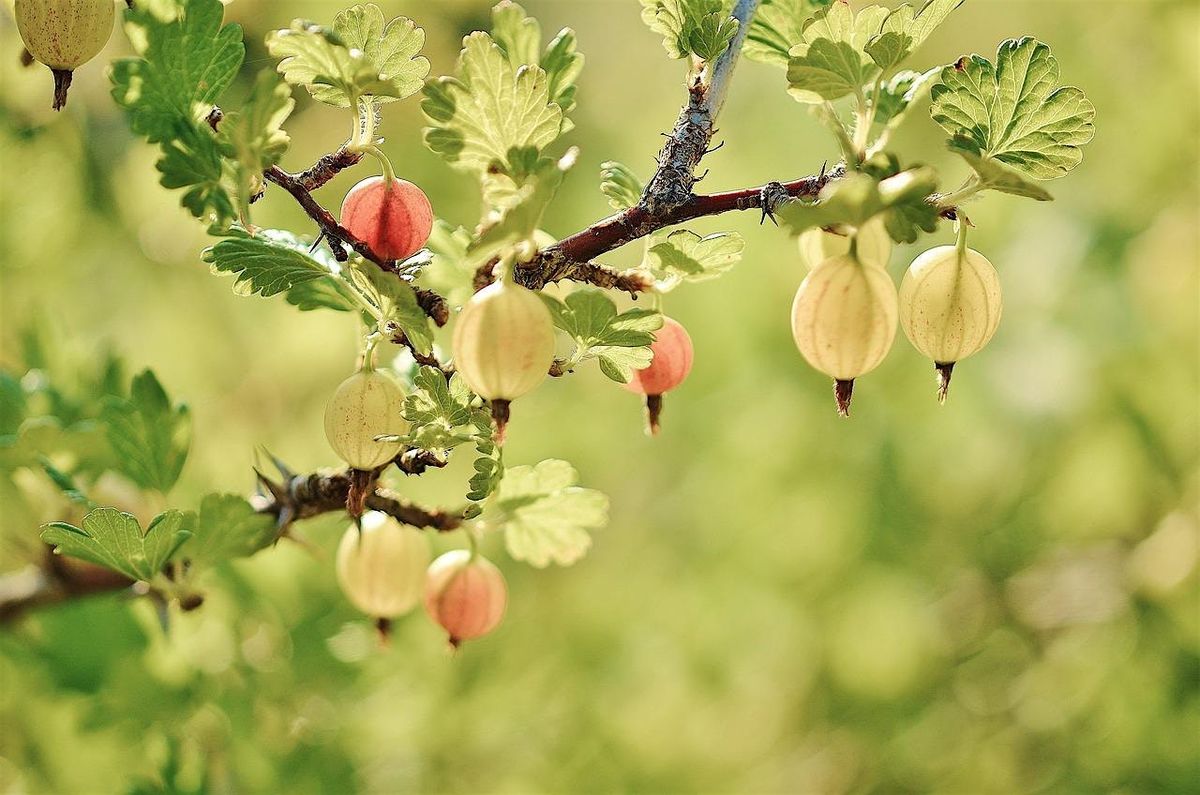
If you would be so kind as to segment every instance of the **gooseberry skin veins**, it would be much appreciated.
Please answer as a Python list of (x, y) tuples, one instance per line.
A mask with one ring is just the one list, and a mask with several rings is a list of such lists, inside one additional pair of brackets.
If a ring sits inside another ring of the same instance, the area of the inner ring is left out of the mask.
[(426, 575), (424, 594), (425, 609), (433, 620), (448, 632), (451, 644), (456, 646), (462, 641), (480, 637), (492, 631), (502, 620), (507, 605), (507, 586), (503, 576), (496, 566), (484, 557), (463, 548), (444, 553), (430, 565)]
[(891, 278), (881, 267), (863, 264), (849, 255), (829, 258), (808, 274), (797, 291), (792, 310), (792, 330), (797, 347), (812, 367), (839, 381), (850, 381), (875, 369), (883, 360), (894, 342), (898, 319), (897, 290)]
[(353, 523), (348, 527), (339, 543), (336, 559), (336, 571), (339, 584), (348, 601), (362, 612), (375, 618), (393, 618), (411, 611), (421, 599), (425, 571), (432, 557), (427, 538), (417, 529), (403, 525), (388, 515), (374, 511), (365, 513), (361, 520), (361, 533)]
[(376, 176), (362, 180), (350, 189), (343, 201), (341, 209), (341, 223), (350, 232), (368, 244), (375, 253), (388, 260), (403, 260), (409, 258), (424, 246), (430, 235), (433, 223), (432, 207), (425, 193), (413, 183), (397, 178), (391, 181), (390, 188), (384, 177)]
[(554, 358), (555, 344), (553, 320), (547, 307), (535, 293), (519, 285), (498, 281), (476, 293), (463, 307), (453, 332), (452, 347), (456, 368), (471, 389), (485, 399), (511, 401), (531, 391), (545, 379)]
[(678, 387), (689, 374), (693, 364), (694, 350), (690, 336), (682, 324), (667, 316), (663, 316), (663, 326), (655, 332), (655, 339), (651, 346), (652, 358), (650, 365), (645, 368), (635, 371), (630, 381), (622, 386), (629, 391), (644, 395), (662, 395)]
[(400, 452), (401, 443), (389, 441), (376, 441), (374, 437), (381, 435), (402, 435), (408, 431), (409, 425), (402, 415), (405, 394), (399, 384), (390, 376), (377, 370), (363, 370), (352, 375), (340, 384), (327, 405), (324, 418), (325, 432), (331, 448), (354, 469), (369, 470), (387, 463)]
[(915, 259), (903, 278), (899, 292), (901, 324), (909, 340), (918, 351), (939, 364), (951, 364), (980, 351), (996, 333), (1002, 314), (1002, 295), (998, 274), (986, 257), (972, 249), (966, 248), (960, 261), (956, 246), (946, 245), (926, 250)]
[[(815, 227), (804, 231), (798, 238), (798, 248), (805, 263), (811, 270), (830, 257), (848, 254), (850, 245), (850, 237), (829, 232)], [(858, 258), (865, 264), (886, 268), (891, 257), (893, 243), (887, 232), (882, 218), (877, 217), (870, 220), (859, 229), (857, 235), (857, 248)]]

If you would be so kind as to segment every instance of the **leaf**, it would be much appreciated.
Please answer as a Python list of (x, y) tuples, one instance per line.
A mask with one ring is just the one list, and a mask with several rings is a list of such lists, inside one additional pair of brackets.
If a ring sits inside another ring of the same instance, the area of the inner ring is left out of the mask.
[(462, 305), (474, 292), (473, 283), (475, 268), (467, 253), (471, 242), (471, 234), (463, 227), (454, 227), (439, 218), (434, 223), (432, 231), (426, 245), (432, 255), (431, 264), (422, 272), (421, 283), (443, 295), (451, 305)]
[[(404, 417), (413, 425), (409, 435), (412, 445), (433, 452), (446, 451), (473, 439), (477, 409), (472, 407), (473, 395), (462, 378), (457, 373), (448, 381), (443, 373), (435, 367), (421, 366), (413, 378), (413, 389), (404, 402)], [(490, 420), (487, 429), (490, 436)]]
[(835, 2), (817, 13), (802, 30), (801, 39), (789, 51), (788, 72), (789, 92), (798, 101), (818, 104), (862, 91), (862, 86), (878, 74), (879, 69), (864, 49), (872, 37), (877, 34), (888, 13), (887, 9), (877, 6), (868, 6), (855, 14), (846, 2)]
[(731, 269), (740, 259), (745, 243), (741, 235), (735, 232), (715, 233), (704, 237), (687, 230), (678, 230), (671, 233), (661, 242), (655, 243), (649, 247), (643, 265), (650, 270), (656, 280), (656, 289), (660, 292), (666, 292), (685, 282), (698, 282), (716, 278)]
[(46, 525), (41, 534), (42, 541), (56, 547), (56, 552), (85, 560), (119, 572), (134, 580), (150, 581), (159, 573), (183, 543), (192, 535), (191, 530), (195, 518), (193, 514), (172, 510), (159, 514), (143, 532), (136, 518), (112, 508), (98, 508), (85, 515), (80, 527), (60, 522)]
[(160, 184), (167, 189), (186, 188), (180, 203), (198, 218), (211, 217), (218, 226), (226, 225), (235, 215), (234, 206), (225, 183), (225, 164), (218, 141), (207, 126), (187, 125), (181, 123), (172, 139), (162, 143), (163, 155), (155, 165), (161, 174)]
[(251, 92), (238, 111), (226, 114), (221, 122), (218, 136), (223, 154), (238, 163), (240, 198), (243, 206), (248, 207), (251, 196), (261, 185), (261, 172), (278, 163), (291, 141), (281, 126), (290, 114), (295, 104), (289, 87), (270, 70), (261, 70), (258, 75)]
[[(722, 53), (737, 29), (737, 23), (730, 15), (732, 4), (723, 0), (642, 0), (642, 19), (653, 31), (663, 36), (663, 45), (670, 58), (677, 59), (693, 56), (703, 61), (713, 59)], [(732, 33), (728, 28), (732, 22)]]
[(703, 16), (688, 36), (688, 45), (691, 52), (702, 61), (711, 61), (723, 54), (739, 30), (739, 22), (726, 12), (716, 12)]
[(1058, 87), (1059, 67), (1048, 46), (1030, 37), (1006, 40), (999, 47), (996, 66), (977, 54), (942, 69), (939, 83), (932, 88), (931, 117), (954, 138), (956, 151), (970, 151), (984, 159), (996, 160), (1025, 177), (1047, 180), (1065, 175), (1082, 160), (1082, 146), (1092, 139), (1095, 108), (1078, 87)]
[(153, 143), (170, 141), (182, 123), (186, 126), (200, 121), (237, 74), (244, 56), (241, 27), (237, 24), (221, 25), (225, 6), (218, 0), (192, 0), (179, 6), (176, 15), (165, 21), (139, 6), (125, 12), (125, 29), (139, 57), (115, 60), (111, 68), (112, 96), (116, 102), (126, 108), (133, 130)]
[[(341, 12), (335, 17), (333, 28), (345, 46), (353, 50), (359, 50), (373, 66), (380, 80), (390, 83), (387, 93), (372, 92), (376, 102), (385, 103), (408, 97), (419, 91), (430, 69), (429, 61), (419, 54), (425, 43), (425, 32), (409, 18), (397, 17), (386, 23), (381, 9), (374, 3), (354, 6)], [(341, 106), (332, 95), (324, 99), (322, 91), (313, 95), (320, 101)]]
[(27, 403), (24, 391), (19, 380), (7, 371), (0, 370), (0, 437), (14, 433), (19, 427), (26, 415)]
[(614, 303), (603, 291), (593, 288), (583, 288), (573, 291), (563, 303), (545, 294), (538, 293), (551, 312), (555, 325), (575, 341), (576, 349), (570, 360), (572, 364), (596, 358), (606, 376), (619, 382), (629, 382), (634, 370), (648, 366), (652, 355), (649, 347), (654, 339), (652, 332), (662, 327), (662, 316), (658, 311), (635, 308), (619, 314)]
[(521, 170), (510, 160), (510, 155), (532, 149), (535, 155), (555, 140), (564, 128), (563, 108), (550, 97), (549, 77), (540, 66), (514, 67), (503, 51), (486, 33), (476, 32), (467, 36), (459, 58), (455, 77), (445, 77), (427, 82), (422, 107), (431, 125), (424, 133), (427, 146), (456, 168), (474, 173), (481, 178), (491, 170), (513, 175)]
[(610, 206), (617, 210), (623, 210), (637, 205), (640, 200), (643, 189), (643, 185), (636, 175), (626, 166), (616, 161), (605, 161), (601, 166), (601, 192), (608, 198)]
[(495, 212), (485, 220), (469, 250), (473, 262), (481, 264), (511, 244), (532, 238), (539, 225), (546, 209), (554, 199), (568, 171), (574, 166), (579, 150), (573, 146), (557, 161), (543, 159), (518, 191), (515, 201), (503, 210)]
[(1042, 201), (1049, 201), (1053, 198), (1050, 193), (1036, 184), (1026, 179), (1017, 171), (994, 159), (980, 157), (971, 147), (969, 142), (957, 137), (948, 142), (949, 149), (962, 157), (976, 173), (983, 188)]
[(936, 188), (936, 176), (931, 168), (916, 167), (879, 180), (865, 173), (851, 174), (827, 184), (814, 203), (790, 202), (779, 208), (778, 216), (795, 234), (809, 228), (845, 225), (860, 227), (877, 215), (883, 214), (888, 233), (898, 242), (910, 243), (916, 241), (920, 231), (933, 232), (937, 224), (937, 207), (929, 200)]
[(917, 49), (928, 37), (964, 0), (928, 0), (917, 12), (912, 5), (904, 4), (892, 11), (883, 22), (880, 33), (868, 42), (864, 50), (885, 73), (895, 68)]
[(275, 522), (271, 516), (257, 512), (245, 499), (237, 495), (212, 493), (205, 496), (201, 501), (194, 533), (184, 548), (183, 554), (194, 567), (217, 565), (230, 559), (249, 556), (274, 542), (276, 535)]
[(871, 86), (867, 92), (867, 97), (875, 109), (874, 122), (888, 129), (895, 129), (903, 119), (908, 110), (928, 93), (942, 68), (938, 67), (922, 73), (907, 70), (899, 72), (880, 85), (878, 93)]
[(281, 59), (278, 68), (288, 83), (305, 87), (315, 100), (337, 107), (353, 107), (365, 96), (377, 103), (395, 101), (418, 91), (430, 67), (426, 58), (417, 56), (425, 41), (424, 31), (407, 18), (396, 18), (385, 26), (382, 10), (372, 4), (355, 6), (338, 14), (331, 29), (303, 20), (295, 20), (289, 28), (271, 32), (265, 40), (271, 56)]
[(514, 68), (524, 65), (539, 65), (547, 75), (549, 97), (567, 113), (574, 107), (575, 81), (583, 67), (583, 56), (577, 52), (576, 37), (571, 29), (565, 28), (551, 41), (540, 55), (542, 32), (540, 24), (526, 13), (521, 6), (509, 0), (502, 0), (492, 10), (492, 38)]
[(384, 271), (372, 263), (360, 262), (352, 264), (346, 273), (362, 293), (368, 295), (377, 309), (377, 319), (382, 327), (390, 322), (402, 329), (409, 341), (418, 352), (426, 355), (432, 352), (433, 338), (429, 325), (429, 319), (419, 303), (412, 285), (397, 274), (389, 271)]
[(791, 48), (802, 41), (802, 32), (806, 23), (818, 10), (828, 5), (831, 0), (764, 0), (751, 22), (742, 52), (747, 58), (787, 68)]
[(591, 544), (590, 531), (604, 526), (608, 519), (608, 497), (598, 491), (577, 487), (578, 473), (567, 462), (552, 459), (540, 462), (536, 467), (522, 466), (507, 468), (496, 492), (496, 503), (504, 515), (503, 527), (508, 551), (513, 558), (541, 568), (553, 562), (564, 566), (573, 564), (585, 555)]
[(191, 440), (190, 414), (185, 404), (173, 405), (165, 391), (151, 370), (146, 370), (133, 378), (129, 398), (110, 396), (104, 400), (101, 417), (107, 428), (108, 440), (116, 456), (116, 468), (140, 486), (165, 493), (175, 484), (186, 460)]
[(109, 445), (106, 429), (101, 423), (88, 419), (64, 426), (61, 420), (53, 416), (26, 418), (14, 433), (0, 437), (0, 471), (10, 471), (23, 467), (36, 467), (47, 457), (70, 460), (72, 471), (85, 470), (99, 472), (115, 465), (113, 452)]
[(201, 257), (217, 272), (235, 274), (235, 292), (244, 295), (257, 294), (267, 298), (284, 292), (288, 301), (303, 309), (326, 307), (341, 310), (351, 310), (358, 307), (341, 278), (342, 265), (322, 250), (313, 252), (305, 242), (286, 231), (263, 229), (251, 236), (243, 230), (238, 230), (239, 236), (227, 238), (204, 250)]

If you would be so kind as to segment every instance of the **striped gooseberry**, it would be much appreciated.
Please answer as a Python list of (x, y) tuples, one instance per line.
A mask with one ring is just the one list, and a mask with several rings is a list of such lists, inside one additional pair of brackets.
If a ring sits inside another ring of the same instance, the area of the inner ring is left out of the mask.
[(424, 605), (431, 618), (448, 632), (450, 644), (456, 647), (463, 641), (480, 637), (492, 631), (501, 621), (507, 604), (507, 587), (503, 576), (497, 567), (483, 556), (465, 549), (448, 551), (437, 558), (427, 569), (424, 591)]
[(65, 105), (74, 70), (97, 55), (104, 47), (111, 36), (115, 13), (113, 0), (16, 0), (13, 8), (18, 30), (28, 52), (34, 59), (50, 68), (54, 78), (53, 110), (60, 110)]
[(402, 413), (405, 394), (395, 379), (385, 373), (372, 369), (363, 369), (352, 375), (340, 384), (327, 405), (324, 417), (325, 432), (331, 448), (354, 469), (369, 470), (384, 465), (400, 452), (401, 442), (376, 439), (384, 435), (404, 435), (410, 427)]
[(655, 334), (655, 339), (651, 346), (652, 359), (647, 367), (636, 371), (624, 388), (632, 392), (646, 396), (646, 401), (650, 432), (655, 435), (659, 429), (663, 395), (681, 384), (690, 372), (693, 363), (694, 351), (691, 339), (685, 328), (673, 318), (663, 316), (663, 325)]
[(341, 223), (351, 233), (368, 244), (378, 255), (389, 260), (401, 260), (409, 258), (424, 246), (432, 230), (433, 214), (429, 199), (419, 187), (403, 179), (394, 178), (389, 181), (380, 175), (359, 181), (347, 194), (341, 206)]
[(792, 309), (792, 330), (796, 345), (809, 364), (835, 380), (834, 390), (839, 414), (848, 415), (854, 379), (871, 371), (882, 362), (894, 342), (897, 323), (897, 290), (889, 275), (880, 267), (863, 263), (852, 254), (828, 258), (808, 274), (797, 291)]
[(361, 527), (351, 524), (342, 536), (336, 555), (336, 571), (338, 583), (348, 600), (358, 609), (374, 618), (385, 620), (380, 623), (381, 630), (386, 627), (386, 621), (409, 612), (421, 598), (425, 571), (431, 559), (429, 542), (422, 532), (380, 512), (370, 511), (361, 516)]
[[(850, 236), (832, 233), (817, 226), (804, 231), (798, 238), (798, 246), (803, 259), (810, 269), (831, 257), (848, 254), (850, 246)], [(893, 245), (882, 218), (878, 216), (869, 220), (857, 230), (857, 255), (862, 262), (886, 268), (891, 256)]]

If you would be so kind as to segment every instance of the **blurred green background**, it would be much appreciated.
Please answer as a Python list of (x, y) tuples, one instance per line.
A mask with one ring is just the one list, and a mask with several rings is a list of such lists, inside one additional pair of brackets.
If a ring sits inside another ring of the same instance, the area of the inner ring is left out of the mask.
[[(689, 328), (698, 351), (691, 379), (668, 398), (663, 436), (644, 437), (639, 402), (591, 370), (549, 383), (518, 404), (506, 457), (513, 464), (561, 456), (612, 498), (611, 523), (576, 567), (535, 571), (491, 548), (511, 584), (510, 610), (499, 631), (453, 655), (422, 615), (399, 622), (390, 649), (378, 649), (370, 626), (338, 594), (331, 554), (344, 522), (331, 517), (303, 527), (315, 549), (286, 544), (221, 571), (202, 610), (173, 617), (166, 635), (147, 601), (104, 596), (46, 609), (0, 628), (0, 792), (161, 792), (164, 769), (177, 788), (238, 792), (1156, 793), (1194, 791), (1200, 776), (1200, 702), (1198, 200), (1200, 10), (1194, 2), (970, 2), (954, 14), (913, 60), (919, 69), (1029, 33), (1051, 44), (1065, 75), (1096, 103), (1098, 135), (1050, 205), (990, 195), (974, 209), (972, 241), (1000, 270), (1006, 316), (992, 345), (957, 368), (948, 405), (936, 405), (932, 368), (901, 338), (884, 366), (858, 383), (852, 420), (835, 417), (827, 379), (806, 367), (790, 340), (787, 311), (803, 272), (791, 239), (750, 213), (699, 222), (695, 230), (737, 229), (748, 238), (746, 259), (726, 278), (668, 295), (665, 309)], [(249, 491), (255, 445), (264, 445), (299, 470), (336, 464), (322, 433), (323, 402), (353, 365), (354, 330), (344, 317), (236, 295), (198, 259), (206, 234), (157, 183), (153, 149), (133, 137), (108, 95), (103, 62), (129, 48), (119, 31), (99, 60), (79, 69), (66, 112), (51, 113), (49, 72), (19, 67), (12, 17), (0, 11), (0, 362), (18, 367), (23, 330), (38, 325), (60, 375), (68, 379), (118, 350), (133, 371), (147, 365), (193, 410), (196, 440), (175, 501), (189, 509), (208, 490)], [(583, 155), (544, 225), (563, 236), (610, 212), (597, 187), (599, 162), (618, 158), (645, 177), (682, 98), (680, 64), (667, 61), (632, 0), (527, 0), (547, 33), (571, 25), (587, 58), (570, 140)], [(802, 176), (837, 158), (834, 143), (785, 92), (782, 71), (745, 60), (739, 68), (702, 189), (719, 190)], [(386, 148), (400, 174), (424, 186), (442, 218), (471, 225), (479, 215), (475, 187), (422, 147), (417, 99), (386, 108)], [(36, 554), (37, 524), (72, 514), (31, 471), (2, 490), (3, 570), (19, 570)], [(463, 33), (488, 25), (488, 2), (382, 2), (425, 26), (433, 75), (450, 72)], [(335, 3), (234, 0), (226, 15), (246, 26), (249, 51), (238, 93), (267, 59), (261, 36), (299, 15), (329, 22)], [(298, 95), (285, 167), (297, 171), (341, 142), (345, 116)], [(934, 163), (948, 186), (965, 176), (925, 113), (916, 113), (895, 143), (907, 159)], [(467, 457), (444, 471), (398, 484), (409, 496), (454, 505), (470, 468)], [(255, 221), (308, 233), (311, 225), (288, 198), (271, 188)], [(328, 207), (371, 168), (365, 165), (320, 191)], [(897, 279), (919, 248), (900, 247), (891, 263)], [(609, 261), (632, 264), (637, 245)], [(948, 227), (920, 245), (950, 241)]]

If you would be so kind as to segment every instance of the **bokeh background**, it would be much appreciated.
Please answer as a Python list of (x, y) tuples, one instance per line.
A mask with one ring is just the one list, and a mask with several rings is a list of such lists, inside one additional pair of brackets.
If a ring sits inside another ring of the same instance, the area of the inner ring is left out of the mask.
[[(500, 630), (452, 655), (423, 615), (400, 621), (388, 650), (336, 590), (331, 554), (344, 522), (330, 517), (304, 526), (311, 548), (285, 544), (219, 572), (203, 610), (174, 616), (165, 635), (150, 603), (111, 595), (52, 607), (0, 628), (0, 792), (214, 791), (219, 792), (1161, 793), (1193, 791), (1200, 774), (1200, 588), (1198, 576), (1198, 199), (1200, 10), (1193, 2), (986, 2), (971, 0), (916, 55), (919, 68), (977, 51), (992, 58), (1000, 39), (1030, 33), (1052, 44), (1067, 82), (1082, 86), (1097, 107), (1097, 137), (1049, 205), (990, 195), (973, 212), (972, 244), (995, 262), (1005, 287), (1005, 318), (992, 345), (957, 368), (948, 405), (936, 405), (932, 368), (901, 337), (884, 366), (858, 383), (852, 420), (835, 417), (828, 382), (804, 364), (790, 340), (787, 309), (803, 273), (792, 239), (748, 213), (707, 220), (695, 230), (737, 229), (748, 238), (746, 258), (728, 277), (668, 295), (665, 308), (689, 328), (698, 352), (690, 381), (668, 400), (663, 436), (645, 437), (638, 402), (591, 370), (547, 384), (519, 404), (506, 457), (515, 464), (561, 456), (612, 498), (611, 522), (578, 566), (536, 571), (490, 548), (511, 583), (511, 608)], [(132, 371), (148, 366), (194, 410), (194, 450), (172, 501), (188, 509), (208, 490), (249, 492), (255, 447), (262, 444), (300, 470), (335, 464), (320, 428), (324, 401), (353, 365), (355, 329), (337, 313), (300, 313), (280, 300), (238, 297), (198, 259), (206, 235), (157, 182), (154, 150), (133, 137), (108, 95), (103, 60), (128, 51), (119, 31), (99, 60), (79, 69), (66, 112), (51, 113), (49, 73), (20, 67), (12, 17), (0, 8), (0, 361), (18, 369), (36, 327), (48, 366), (67, 381), (117, 350)], [(570, 140), (583, 155), (544, 225), (564, 235), (609, 212), (597, 188), (599, 162), (618, 158), (646, 177), (682, 97), (680, 65), (667, 61), (632, 0), (526, 0), (548, 33), (571, 25), (587, 58)], [(834, 143), (786, 93), (779, 69), (742, 61), (702, 188), (719, 190), (802, 176), (837, 158)], [(423, 148), (418, 100), (387, 106), (385, 147), (401, 174), (426, 188), (440, 217), (470, 225), (479, 215), (475, 187)], [(32, 472), (2, 490), (3, 571), (27, 565), (39, 523), (71, 513)], [(488, 25), (487, 1), (383, 2), (425, 26), (434, 75), (450, 72), (463, 33)], [(330, 22), (335, 3), (234, 0), (226, 15), (247, 27), (247, 78), (270, 65), (261, 37), (299, 15)], [(344, 116), (298, 94), (285, 167), (298, 170), (341, 141)], [(916, 112), (895, 143), (907, 159), (934, 163), (948, 185), (965, 176), (925, 112)], [(455, 505), (470, 467), (469, 459), (400, 487), (415, 498)], [(284, 195), (270, 191), (255, 220), (308, 233), (311, 224)], [(333, 207), (367, 165), (318, 194)], [(900, 246), (891, 263), (897, 279), (918, 249)], [(609, 261), (629, 265), (641, 254), (637, 245)], [(950, 241), (948, 227), (921, 245)]]

